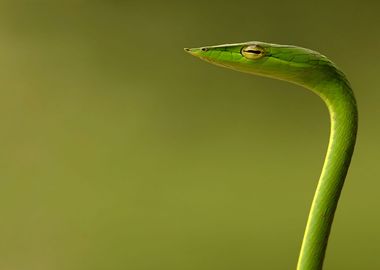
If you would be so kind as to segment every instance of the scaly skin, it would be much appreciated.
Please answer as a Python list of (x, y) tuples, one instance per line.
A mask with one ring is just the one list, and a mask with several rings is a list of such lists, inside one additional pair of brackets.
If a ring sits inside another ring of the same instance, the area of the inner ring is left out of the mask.
[(322, 270), (326, 249), (335, 211), (351, 160), (356, 139), (358, 120), (358, 115), (355, 97), (348, 81), (343, 73), (328, 59), (317, 52), (295, 46), (279, 45), (260, 42), (247, 42), (245, 43), (220, 45), (189, 49), (184, 49), (191, 54), (213, 64), (243, 72), (288, 81), (302, 86), (312, 91), (322, 98), (329, 110), (331, 123), (329, 145), (322, 171), (314, 197), (308, 219), (296, 270)]

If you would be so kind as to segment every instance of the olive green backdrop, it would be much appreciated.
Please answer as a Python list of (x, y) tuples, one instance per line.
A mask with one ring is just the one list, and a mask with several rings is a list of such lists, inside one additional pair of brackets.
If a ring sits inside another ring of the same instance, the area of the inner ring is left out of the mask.
[(163, 1), (56, 1), (8, 0), (0, 3), (0, 269), (25, 270), (120, 270), (174, 270), (295, 269), (307, 216), (327, 146), (329, 127), (327, 111), (320, 99), (310, 92), (285, 82), (256, 77), (208, 65), (184, 53), (182, 48), (254, 40), (309, 47), (329, 56), (345, 71), (355, 90), (360, 108), (360, 128), (356, 151), (336, 216), (324, 269), (380, 269), (380, 155), (379, 142), (380, 60), (379, 1)]

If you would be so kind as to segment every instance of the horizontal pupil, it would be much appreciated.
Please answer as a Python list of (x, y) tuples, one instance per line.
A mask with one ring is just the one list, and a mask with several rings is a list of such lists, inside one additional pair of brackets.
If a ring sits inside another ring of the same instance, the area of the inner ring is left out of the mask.
[(259, 50), (245, 50), (245, 52), (257, 54), (261, 54), (261, 51)]

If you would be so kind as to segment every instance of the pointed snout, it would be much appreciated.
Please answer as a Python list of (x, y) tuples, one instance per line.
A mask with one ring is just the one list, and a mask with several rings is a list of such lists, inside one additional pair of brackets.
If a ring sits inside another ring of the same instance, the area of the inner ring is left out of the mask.
[(194, 56), (198, 56), (198, 54), (200, 50), (197, 48), (184, 48), (185, 51)]

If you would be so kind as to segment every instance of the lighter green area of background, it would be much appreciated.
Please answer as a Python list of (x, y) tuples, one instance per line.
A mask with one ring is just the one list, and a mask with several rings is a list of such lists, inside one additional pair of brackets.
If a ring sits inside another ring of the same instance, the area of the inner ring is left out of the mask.
[(252, 1), (12, 1), (0, 1), (0, 214), (0, 270), (95, 270), (99, 269), (157, 270), (294, 269), (309, 208), (327, 147), (329, 125), (327, 111), (321, 101), (312, 93), (287, 83), (243, 74), (208, 65), (184, 53), (181, 48), (253, 40), (300, 45), (318, 50), (335, 61), (350, 78), (360, 106), (360, 128), (356, 151), (338, 209), (324, 269), (380, 269), (380, 165), (379, 137), (380, 65), (379, 1), (373, 1)]

